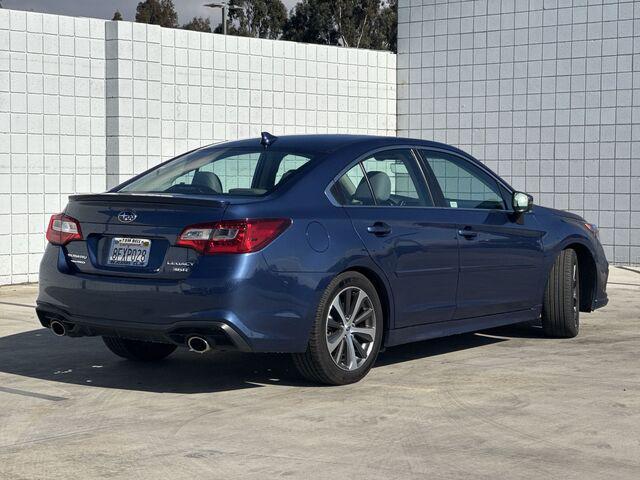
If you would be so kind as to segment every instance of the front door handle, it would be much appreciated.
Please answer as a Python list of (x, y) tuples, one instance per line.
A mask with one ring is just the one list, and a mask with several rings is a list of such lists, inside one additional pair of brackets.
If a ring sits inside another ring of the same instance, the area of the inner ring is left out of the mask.
[(458, 235), (459, 235), (468, 239), (472, 239), (476, 237), (477, 237), (477, 232), (473, 231), (467, 227), (466, 228), (458, 230)]
[(377, 236), (385, 236), (391, 233), (392, 229), (389, 225), (383, 222), (375, 222), (374, 224), (367, 227), (368, 232)]

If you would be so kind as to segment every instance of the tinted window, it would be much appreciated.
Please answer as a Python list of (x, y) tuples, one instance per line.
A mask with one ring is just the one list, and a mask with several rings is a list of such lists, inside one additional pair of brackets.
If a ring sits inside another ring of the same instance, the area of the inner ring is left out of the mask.
[(423, 150), (421, 154), (431, 169), (444, 197), (445, 205), (452, 208), (504, 209), (504, 203), (498, 185), (494, 179), (473, 164), (458, 157), (440, 152)]
[(338, 180), (332, 189), (332, 193), (338, 202), (343, 205), (374, 205), (375, 203), (368, 183), (365, 177), (361, 164), (359, 163), (354, 166)]
[(177, 158), (156, 169), (150, 171), (120, 190), (124, 192), (154, 192), (224, 195), (262, 195), (270, 191), (286, 175), (310, 160), (311, 156), (299, 153), (287, 152), (269, 149), (228, 149), (217, 147), (197, 150)]
[(277, 170), (275, 178), (275, 184), (279, 183), (282, 179), (287, 177), (295, 172), (296, 170), (309, 161), (309, 158), (300, 155), (286, 154), (282, 159)]
[(434, 206), (426, 189), (422, 175), (411, 152), (407, 150), (386, 150), (374, 154), (362, 162), (374, 192), (377, 205), (394, 206)]
[(433, 204), (422, 179), (420, 170), (411, 152), (406, 150), (389, 150), (374, 154), (352, 168), (338, 180), (332, 189), (334, 196), (342, 205), (370, 205), (393, 206), (432, 206)]

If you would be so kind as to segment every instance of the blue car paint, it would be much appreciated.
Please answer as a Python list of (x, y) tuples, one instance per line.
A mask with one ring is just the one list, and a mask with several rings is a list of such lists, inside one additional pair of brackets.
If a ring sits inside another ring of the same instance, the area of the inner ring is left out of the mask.
[[(536, 206), (529, 213), (519, 215), (509, 211), (457, 209), (438, 207), (337, 207), (326, 188), (361, 157), (380, 148), (438, 148), (466, 158), (496, 178), (495, 174), (460, 150), (434, 142), (386, 137), (320, 135), (280, 137), (270, 148), (297, 149), (318, 153), (316, 159), (301, 167), (292, 179), (262, 198), (175, 196), (185, 204), (160, 205), (114, 192), (94, 201), (89, 198), (72, 200), (64, 212), (80, 221), (86, 241), (72, 242), (63, 247), (48, 245), (41, 264), (38, 312), (44, 326), (53, 314), (75, 328), (70, 331), (77, 336), (107, 334), (172, 341), (171, 332), (222, 322), (240, 335), (247, 350), (259, 352), (304, 352), (320, 298), (328, 283), (340, 272), (354, 268), (369, 276), (380, 292), (385, 306), (385, 345), (392, 345), (538, 318), (546, 279), (556, 254), (569, 245), (580, 245), (591, 257), (597, 273), (590, 305), (580, 307), (588, 311), (606, 304), (607, 262), (599, 242), (576, 215)], [(292, 225), (265, 249), (252, 254), (200, 256), (192, 250), (173, 246), (182, 227), (194, 223), (224, 219), (291, 217)], [(132, 273), (98, 264), (105, 237), (114, 235), (151, 237), (155, 242), (148, 270)], [(392, 226), (392, 235), (378, 238), (365, 231), (367, 226), (380, 220)], [(133, 209), (140, 219), (125, 226), (116, 219), (119, 212)], [(243, 140), (206, 148), (255, 147), (260, 140)], [(185, 269), (157, 267), (166, 258)], [(478, 235), (469, 240), (458, 231), (472, 228)]]

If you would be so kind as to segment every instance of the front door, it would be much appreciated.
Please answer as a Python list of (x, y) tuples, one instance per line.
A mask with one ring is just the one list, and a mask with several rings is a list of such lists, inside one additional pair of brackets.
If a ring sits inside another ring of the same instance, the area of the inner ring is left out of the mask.
[(460, 319), (518, 311), (538, 307), (541, 302), (539, 285), (543, 282), (543, 259), (542, 232), (533, 213), (517, 214), (513, 212), (496, 180), (486, 171), (463, 157), (435, 150), (421, 150), (421, 154), (430, 178), (434, 180), (431, 184), (440, 204), (448, 213), (448, 218), (456, 224), (459, 241), (459, 278), (454, 319)]
[(421, 169), (412, 151), (408, 149), (394, 149), (377, 152), (356, 165), (336, 183), (343, 190), (342, 201), (354, 227), (373, 259), (386, 274), (392, 288), (395, 307), (395, 328), (451, 320), (455, 310), (458, 272), (458, 248), (457, 229), (442, 209), (435, 209)]

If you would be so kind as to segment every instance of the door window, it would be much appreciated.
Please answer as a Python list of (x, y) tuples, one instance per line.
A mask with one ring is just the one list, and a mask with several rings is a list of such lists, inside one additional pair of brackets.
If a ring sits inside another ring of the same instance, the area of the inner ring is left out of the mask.
[(430, 168), (444, 198), (445, 206), (453, 208), (496, 209), (504, 210), (505, 206), (497, 182), (479, 168), (464, 159), (444, 153), (435, 151), (421, 150), (421, 155)]
[(374, 154), (368, 157), (362, 162), (353, 167), (337, 181), (332, 190), (335, 197), (342, 205), (370, 205), (404, 207), (402, 206), (433, 206), (433, 202), (427, 188), (420, 170), (410, 150), (385, 150)]
[(377, 205), (392, 206), (434, 206), (429, 195), (420, 170), (410, 150), (384, 150), (374, 154), (363, 161), (363, 165), (374, 193)]

